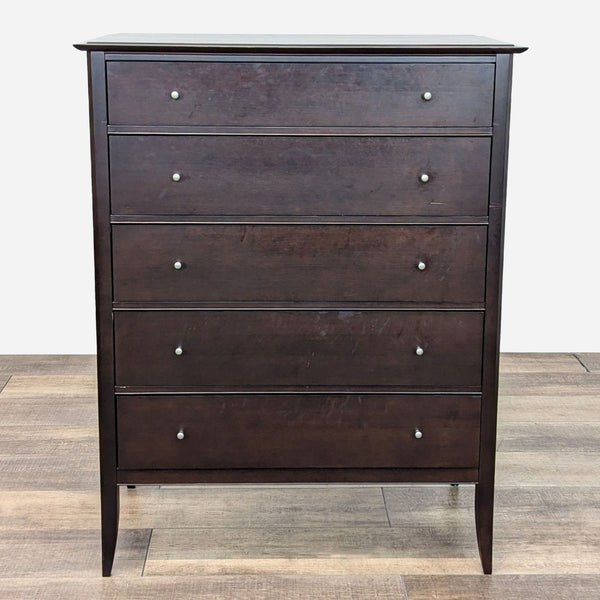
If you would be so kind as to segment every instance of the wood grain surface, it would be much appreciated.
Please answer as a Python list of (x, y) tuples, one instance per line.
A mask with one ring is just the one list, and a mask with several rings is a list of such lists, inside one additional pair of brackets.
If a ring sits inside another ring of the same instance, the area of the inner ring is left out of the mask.
[[(258, 389), (287, 386), (301, 390), (309, 386), (335, 386), (339, 389), (392, 386), (410, 390), (442, 390), (479, 391), (481, 384), (481, 349), (483, 314), (479, 312), (455, 311), (451, 312), (384, 310), (271, 310), (121, 311), (114, 314), (116, 386), (169, 386), (172, 393), (182, 386)], [(418, 347), (424, 349), (422, 355), (415, 354)], [(181, 355), (175, 353), (176, 348), (181, 348)]]
[[(316, 136), (207, 135), (110, 135), (111, 174), (111, 212), (116, 215), (274, 215), (292, 216), (365, 215), (487, 216), (488, 208), (488, 187), (491, 141), (484, 137)], [(419, 177), (426, 173), (430, 179), (424, 184)], [(173, 181), (174, 172), (181, 176), (177, 182)]]
[(43, 375), (48, 374), (54, 377), (61, 375), (96, 376), (96, 360), (95, 356), (89, 355), (0, 355), (0, 389), (2, 386), (1, 382), (6, 373), (12, 376), (21, 375)]
[[(477, 468), (479, 456), (479, 427), (481, 408), (479, 396), (442, 396), (363, 394), (257, 395), (238, 394), (234, 395), (139, 396), (133, 395), (117, 397), (118, 469), (174, 469), (391, 468)], [(422, 439), (414, 437), (417, 430), (421, 431)]]
[[(95, 379), (89, 372), (94, 358), (0, 357), (0, 370), (8, 380), (0, 396), (0, 599), (129, 598), (140, 600), (197, 598), (216, 599), (336, 598), (438, 600), (562, 600), (600, 596), (600, 473), (597, 457), (600, 423), (598, 374), (587, 371), (573, 355), (502, 355), (493, 576), (481, 576), (473, 523), (473, 487), (433, 485), (153, 486), (121, 490), (121, 525), (112, 578), (101, 579)], [(595, 357), (585, 356), (590, 367)]]
[[(428, 305), (483, 304), (484, 296), (486, 226), (276, 225), (121, 225), (113, 225), (113, 285), (115, 301), (188, 303), (196, 301), (219, 302), (313, 302), (325, 305), (329, 302), (407, 302), (419, 306)], [(173, 267), (175, 260), (181, 263), (179, 270)], [(424, 269), (417, 268), (421, 261)]]
[[(307, 58), (302, 62), (162, 62), (112, 61), (107, 63), (108, 108), (110, 124), (144, 125), (329, 126), (381, 126), (392, 125), (425, 126), (484, 126), (491, 125), (494, 66), (490, 64), (434, 64), (393, 64), (314, 62)], [(423, 101), (422, 94), (430, 89), (433, 95), (430, 101)], [(170, 95), (174, 89), (179, 93), (176, 101)]]
[(81, 598), (109, 600), (153, 600), (157, 599), (182, 600), (255, 600), (260, 599), (285, 600), (406, 600), (403, 579), (398, 574), (368, 576), (360, 575), (326, 576), (322, 575), (308, 576), (284, 575), (230, 575), (171, 577), (124, 577), (118, 567), (113, 570), (113, 577), (105, 580), (77, 577), (54, 579), (48, 577), (24, 579), (3, 579), (0, 599), (5, 600), (63, 600), (67, 598)]

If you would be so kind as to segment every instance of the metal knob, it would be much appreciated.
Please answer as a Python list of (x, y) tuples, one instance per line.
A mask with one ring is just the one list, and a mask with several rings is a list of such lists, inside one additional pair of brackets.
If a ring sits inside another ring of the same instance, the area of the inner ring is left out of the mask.
[(175, 355), (180, 356), (183, 354), (183, 350), (182, 347), (178, 346), (179, 347), (176, 347), (174, 351)]
[(170, 94), (170, 97), (174, 100), (175, 100), (179, 99), (180, 95), (178, 91), (177, 90), (173, 90)]
[(415, 350), (415, 354), (418, 356), (422, 356), (424, 354), (424, 350), (422, 347), (418, 346), (417, 347)]
[(424, 173), (420, 175), (420, 181), (424, 183), (427, 183), (429, 180), (429, 175), (425, 173)]
[(185, 435), (183, 431), (184, 430), (180, 430), (177, 434), (176, 436), (178, 440), (183, 440), (185, 436)]
[(428, 101), (432, 99), (432, 95), (431, 92), (427, 91), (422, 94), (422, 98), (426, 101)]
[(419, 261), (418, 265), (417, 263), (417, 267), (420, 271), (424, 271), (426, 268), (426, 263), (422, 262), (424, 261)]
[(416, 430), (415, 428), (414, 436), (416, 439), (420, 439), (423, 437), (423, 433), (417, 428)]
[(181, 175), (178, 173), (173, 173), (172, 176), (172, 180), (175, 182), (179, 182), (181, 179)]
[(181, 270), (183, 265), (181, 261), (175, 261), (173, 264), (173, 268), (176, 270)]

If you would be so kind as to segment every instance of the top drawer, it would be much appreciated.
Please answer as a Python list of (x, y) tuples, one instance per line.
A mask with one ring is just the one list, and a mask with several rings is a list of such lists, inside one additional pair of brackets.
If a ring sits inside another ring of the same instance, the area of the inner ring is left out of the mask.
[(109, 122), (114, 125), (270, 126), (491, 126), (494, 65), (487, 63), (379, 63), (269, 62), (175, 62), (109, 61), (107, 67)]

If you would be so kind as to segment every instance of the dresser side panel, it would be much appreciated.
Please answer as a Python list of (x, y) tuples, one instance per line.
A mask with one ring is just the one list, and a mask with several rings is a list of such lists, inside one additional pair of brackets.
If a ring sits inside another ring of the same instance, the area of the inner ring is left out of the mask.
[(476, 495), (476, 522), (480, 552), (485, 573), (492, 573), (492, 539), (497, 416), (500, 327), (500, 301), (501, 297), (506, 189), (512, 65), (512, 55), (498, 55), (496, 65), (492, 151), (490, 176), (489, 223), (487, 254), (486, 292), (483, 344), (482, 399), (479, 479)]
[(488, 237), (483, 357), (483, 381), (484, 407), (482, 413), (482, 429), (481, 454), (487, 457), (486, 464), (481, 466), (481, 476), (493, 478), (493, 469), (495, 454), (498, 386), (498, 367), (499, 355), (502, 277), (507, 171), (512, 55), (498, 55), (495, 96), (494, 125), (490, 182), (489, 227)]
[(88, 73), (90, 116), (94, 237), (96, 317), (100, 462), (102, 517), (102, 543), (103, 547), (102, 566), (104, 576), (109, 575), (112, 565), (117, 533), (119, 511), (116, 469), (116, 434), (114, 384), (113, 328), (112, 319), (112, 282), (109, 175), (105, 61), (103, 52), (88, 52)]

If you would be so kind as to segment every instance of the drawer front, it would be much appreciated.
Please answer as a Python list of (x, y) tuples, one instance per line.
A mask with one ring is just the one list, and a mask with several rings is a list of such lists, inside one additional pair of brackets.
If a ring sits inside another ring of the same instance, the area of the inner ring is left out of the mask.
[[(143, 125), (291, 126), (491, 126), (494, 64), (420, 64), (239, 62), (111, 62), (107, 63), (108, 107), (110, 124)], [(430, 91), (431, 99), (426, 101), (422, 95)], [(177, 99), (171, 97), (172, 91), (177, 91)]]
[[(316, 395), (194, 395), (188, 396), (119, 396), (117, 402), (118, 446), (118, 464), (120, 469), (284, 468), (353, 468), (478, 467), (480, 399), (472, 396)], [(416, 429), (422, 433), (422, 438), (415, 437)], [(181, 431), (183, 439), (176, 437)]]
[[(111, 206), (113, 214), (219, 215), (487, 215), (488, 187), (491, 142), (489, 138), (318, 136), (115, 136), (110, 137)], [(427, 175), (427, 182), (422, 182), (422, 175)]]
[(261, 225), (122, 225), (113, 225), (113, 250), (114, 296), (116, 301), (239, 301), (400, 301), (426, 303), (482, 303), (484, 298), (485, 251), (487, 228), (483, 226), (461, 226)]
[[(432, 390), (467, 386), (474, 388), (481, 385), (482, 312), (454, 312), (383, 310), (297, 310), (192, 310), (186, 311), (119, 311), (114, 314), (116, 371), (116, 383), (120, 386), (212, 386), (219, 387), (258, 386), (263, 388), (271, 386), (401, 386)], [(417, 347), (423, 350), (422, 356), (417, 354)]]

